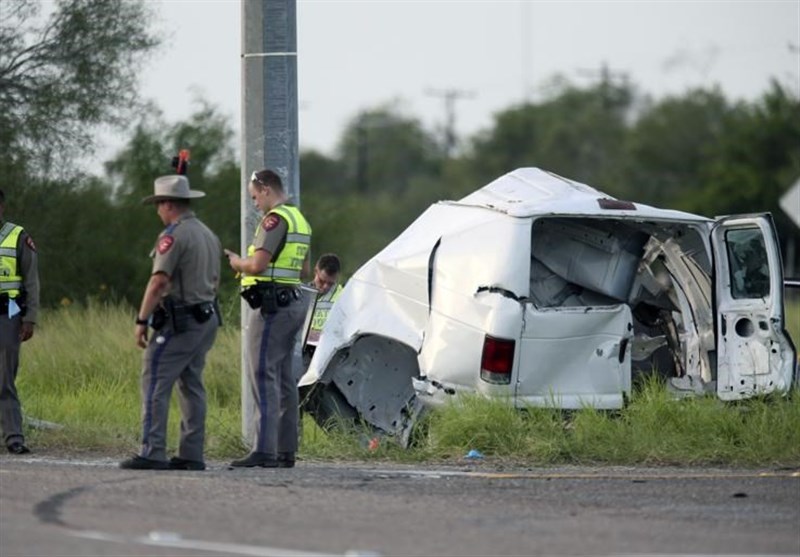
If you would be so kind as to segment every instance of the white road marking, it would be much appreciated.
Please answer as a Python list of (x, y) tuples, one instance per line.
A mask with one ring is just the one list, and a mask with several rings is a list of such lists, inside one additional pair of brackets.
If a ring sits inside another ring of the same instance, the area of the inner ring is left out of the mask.
[[(340, 554), (319, 553), (271, 547), (231, 543), (223, 543), (186, 539), (175, 533), (151, 532), (148, 536), (130, 537), (116, 535), (95, 531), (73, 531), (69, 533), (76, 537), (92, 540), (173, 548), (178, 549), (196, 550), (227, 555), (237, 555), (257, 557), (335, 557)], [(342, 555), (355, 557), (373, 555), (380, 555), (375, 553), (368, 553), (348, 552)]]

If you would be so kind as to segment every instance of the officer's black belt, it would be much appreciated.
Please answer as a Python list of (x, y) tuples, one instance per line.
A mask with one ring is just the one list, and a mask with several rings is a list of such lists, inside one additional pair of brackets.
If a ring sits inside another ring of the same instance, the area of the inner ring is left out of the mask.
[(171, 320), (173, 329), (177, 334), (187, 330), (188, 320), (191, 317), (199, 323), (203, 323), (207, 321), (214, 315), (218, 313), (216, 301), (207, 301), (189, 305), (168, 296), (156, 309), (152, 315), (151, 326), (154, 330), (159, 330), (166, 324), (167, 320)]
[(277, 307), (283, 307), (287, 306), (294, 301), (300, 300), (302, 296), (300, 289), (296, 287), (288, 285), (282, 285), (269, 281), (260, 281), (242, 291), (241, 296), (247, 301), (251, 308), (255, 309), (262, 308), (262, 312), (273, 313)]
[(190, 305), (186, 305), (176, 302), (171, 308), (175, 315), (179, 317), (183, 315), (188, 315), (193, 317), (202, 323), (215, 313), (215, 303), (212, 301), (208, 301)]
[(275, 289), (278, 296), (286, 296), (290, 297), (295, 300), (299, 300), (301, 295), (298, 288), (290, 287), (279, 287)]
[[(10, 298), (7, 292), (0, 295), (0, 314), (6, 315), (8, 312)], [(16, 296), (15, 300), (23, 315), (25, 314), (26, 306), (25, 297), (21, 295), (17, 297)]]

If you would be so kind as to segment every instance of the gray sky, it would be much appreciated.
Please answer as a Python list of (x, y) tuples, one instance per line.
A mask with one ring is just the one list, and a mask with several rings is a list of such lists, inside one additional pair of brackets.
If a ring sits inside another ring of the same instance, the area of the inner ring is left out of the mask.
[[(800, 0), (716, 1), (603, 1), (363, 0), (298, 0), (298, 71), (300, 146), (331, 154), (346, 123), (362, 109), (396, 101), (404, 113), (419, 118), (428, 130), (444, 124), (443, 90), (454, 90), (464, 94), (456, 103), (456, 131), (463, 137), (490, 126), (493, 113), (526, 99), (539, 100), (546, 94), (546, 82), (557, 72), (579, 85), (595, 83), (604, 63), (615, 77), (623, 74), (641, 90), (658, 98), (694, 87), (718, 84), (729, 99), (755, 99), (765, 90), (772, 76), (800, 95)], [(142, 72), (142, 92), (157, 102), (171, 123), (189, 116), (198, 93), (231, 117), (237, 132), (240, 127), (240, 4), (238, 0), (149, 0), (161, 18), (160, 28), (169, 29), (163, 49)]]

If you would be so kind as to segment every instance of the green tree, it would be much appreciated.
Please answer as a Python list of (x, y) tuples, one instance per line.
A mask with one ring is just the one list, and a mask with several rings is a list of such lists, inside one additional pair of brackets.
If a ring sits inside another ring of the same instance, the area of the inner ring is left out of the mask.
[(404, 115), (395, 107), (387, 106), (361, 112), (350, 121), (343, 134), (338, 148), (340, 163), (350, 187), (362, 193), (389, 192), (402, 192), (415, 176), (437, 174), (441, 163), (440, 150), (433, 135), (423, 129), (419, 121)]
[(56, 161), (62, 170), (74, 155), (89, 152), (93, 145), (92, 127), (100, 124), (121, 125), (136, 103), (137, 79), (142, 61), (159, 43), (149, 31), (150, 9), (143, 0), (56, 0), (46, 18), (42, 13), (42, 2), (31, 0), (4, 0), (0, 5), (0, 149), (3, 153), (0, 175), (20, 180), (28, 172), (46, 174)]
[(800, 97), (773, 80), (769, 90), (756, 102), (742, 106), (727, 119), (725, 129), (714, 149), (713, 157), (704, 173), (702, 186), (686, 205), (689, 210), (711, 215), (746, 213), (769, 211), (773, 214), (780, 238), (785, 242), (793, 235), (796, 245), (800, 244), (800, 235), (797, 228), (779, 206), (779, 199), (800, 175)]
[(315, 150), (305, 150), (300, 153), (300, 175), (301, 181), (300, 190), (302, 198), (317, 195), (330, 195), (346, 191), (351, 184), (349, 184), (342, 165), (339, 160), (325, 155)]
[(698, 208), (694, 200), (703, 186), (703, 175), (718, 151), (718, 146), (726, 133), (726, 123), (739, 108), (730, 105), (718, 89), (706, 90), (692, 90), (681, 96), (669, 97), (654, 104), (638, 118), (628, 133), (625, 147), (627, 155), (624, 171), (624, 195), (632, 200), (663, 207), (689, 209)]
[[(191, 150), (189, 177), (193, 188), (205, 191), (207, 196), (192, 203), (194, 211), (217, 233), (224, 245), (238, 250), (239, 237), (240, 173), (230, 144), (233, 133), (224, 117), (204, 103), (200, 107), (187, 121), (168, 126), (155, 109), (146, 111), (127, 144), (106, 166), (107, 176), (103, 178), (80, 176), (33, 177), (23, 184), (3, 185), (7, 198), (7, 218), (25, 226), (35, 240), (39, 250), (43, 305), (48, 305), (92, 299), (112, 299), (137, 305), (150, 272), (151, 261), (148, 256), (163, 225), (156, 214), (153, 205), (141, 205), (141, 199), (152, 193), (156, 176), (172, 173), (171, 160), (181, 147)], [(224, 268), (222, 276), (225, 298), (236, 289), (233, 273)]]
[[(116, 219), (126, 230), (122, 237), (126, 237), (125, 256), (136, 277), (127, 288), (125, 297), (136, 303), (149, 271), (147, 255), (152, 248), (157, 234), (163, 227), (150, 205), (142, 206), (141, 199), (152, 193), (155, 177), (172, 173), (171, 160), (182, 148), (190, 151), (190, 159), (187, 174), (192, 188), (206, 192), (206, 197), (193, 201), (193, 210), (219, 237), (224, 246), (238, 251), (240, 234), (240, 168), (234, 157), (232, 145), (233, 133), (227, 119), (215, 108), (200, 99), (198, 109), (185, 121), (172, 125), (166, 124), (156, 110), (148, 111), (137, 124), (132, 138), (106, 166), (118, 213)], [(227, 290), (234, 287), (233, 274), (223, 272), (223, 285)]]
[(626, 83), (619, 85), (605, 80), (597, 86), (581, 90), (566, 82), (560, 83), (557, 92), (543, 103), (528, 103), (512, 107), (497, 114), (493, 127), (477, 136), (472, 142), (471, 153), (473, 174), (481, 185), (501, 175), (520, 167), (536, 166), (597, 187), (613, 189), (623, 153), (623, 144), (627, 128), (626, 122), (632, 110), (634, 95), (633, 88)]
[(303, 153), (300, 160), (302, 207), (313, 228), (312, 258), (329, 251), (340, 255), (346, 277), (381, 249), (407, 226), (431, 202), (436, 200), (442, 184), (438, 179), (443, 162), (442, 154), (433, 135), (423, 128), (418, 120), (402, 114), (395, 105), (386, 105), (361, 112), (352, 119), (341, 136), (337, 154), (333, 159), (312, 151)]
[(15, 187), (6, 191), (8, 202), (7, 218), (24, 226), (34, 239), (39, 253), (42, 305), (47, 306), (84, 300), (88, 298), (121, 300), (127, 293), (127, 286), (136, 268), (129, 260), (125, 247), (128, 234), (113, 204), (110, 191), (104, 182), (95, 178), (74, 178), (69, 180), (33, 180), (21, 188)]

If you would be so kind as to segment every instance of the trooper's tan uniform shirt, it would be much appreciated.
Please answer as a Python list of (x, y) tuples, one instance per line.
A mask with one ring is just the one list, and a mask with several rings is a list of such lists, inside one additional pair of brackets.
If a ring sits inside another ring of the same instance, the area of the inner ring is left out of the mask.
[(171, 278), (170, 295), (190, 305), (215, 299), (220, 275), (221, 246), (219, 240), (209, 228), (197, 218), (194, 212), (188, 210), (178, 222), (169, 226), (160, 234), (153, 252), (153, 262), (152, 275), (162, 271)]

